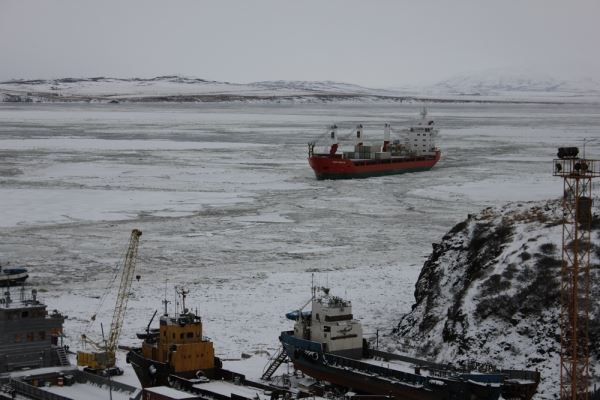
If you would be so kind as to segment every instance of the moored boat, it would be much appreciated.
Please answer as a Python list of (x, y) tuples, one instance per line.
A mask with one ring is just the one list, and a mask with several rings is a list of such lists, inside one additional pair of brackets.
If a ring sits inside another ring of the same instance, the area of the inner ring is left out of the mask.
[(0, 373), (22, 369), (40, 368), (54, 366), (69, 365), (64, 346), (60, 345), (65, 317), (55, 310), (49, 314), (47, 310), (47, 306), (37, 299), (37, 290), (33, 289), (30, 297), (27, 298), (23, 287), (17, 300), (11, 296), (10, 290), (6, 290), (0, 301)]
[(384, 135), (383, 142), (379, 145), (365, 145), (363, 127), (360, 123), (355, 129), (354, 148), (350, 151), (345, 151), (338, 153), (340, 143), (338, 139), (338, 128), (335, 124), (328, 129), (329, 151), (321, 153), (315, 152), (316, 142), (309, 142), (309, 164), (314, 171), (317, 179), (340, 179), (363, 178), (429, 170), (440, 160), (441, 152), (435, 142), (438, 132), (434, 125), (434, 121), (427, 118), (427, 112), (424, 108), (421, 114), (422, 118), (417, 124), (401, 131), (404, 138), (403, 142), (399, 139), (391, 141), (391, 126), (386, 123), (384, 127)]
[(8, 286), (18, 284), (23, 282), (29, 277), (27, 269), (21, 267), (13, 268), (7, 268), (0, 266), (0, 286)]
[(295, 321), (294, 330), (282, 332), (279, 338), (284, 350), (296, 368), (318, 380), (326, 381), (360, 394), (389, 396), (399, 399), (429, 400), (461, 398), (496, 400), (502, 395), (506, 398), (531, 399), (540, 381), (540, 373), (533, 371), (503, 371), (492, 368), (467, 370), (400, 355), (369, 349), (363, 337), (361, 323), (353, 318), (351, 302), (329, 294), (329, 289), (314, 289), (310, 303), (312, 307), (311, 311), (289, 313), (287, 317)]
[(127, 362), (131, 364), (143, 388), (157, 386), (170, 386), (173, 380), (178, 378), (202, 380), (212, 377), (221, 367), (221, 362), (214, 354), (213, 342), (203, 336), (201, 317), (185, 307), (185, 298), (188, 291), (180, 287), (177, 291), (182, 300), (182, 308), (180, 313), (176, 311), (173, 315), (169, 315), (166, 308), (166, 300), (164, 313), (159, 319), (159, 329), (150, 329), (152, 318), (145, 332), (138, 334), (138, 338), (143, 339), (142, 346), (129, 351), (127, 355)]

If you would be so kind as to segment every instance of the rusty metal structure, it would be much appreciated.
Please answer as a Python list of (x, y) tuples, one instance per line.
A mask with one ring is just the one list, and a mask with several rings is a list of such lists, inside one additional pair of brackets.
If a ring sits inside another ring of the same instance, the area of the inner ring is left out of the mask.
[(589, 382), (589, 351), (588, 334), (590, 301), (589, 297), (590, 287), (590, 232), (592, 216), (592, 179), (600, 176), (600, 160), (592, 160), (578, 157), (578, 150), (575, 146), (567, 148), (560, 148), (553, 166), (553, 175), (562, 177), (564, 181), (563, 208), (562, 252), (560, 292), (561, 298), (560, 323), (561, 338), (560, 381), (560, 399), (565, 400), (588, 400)]

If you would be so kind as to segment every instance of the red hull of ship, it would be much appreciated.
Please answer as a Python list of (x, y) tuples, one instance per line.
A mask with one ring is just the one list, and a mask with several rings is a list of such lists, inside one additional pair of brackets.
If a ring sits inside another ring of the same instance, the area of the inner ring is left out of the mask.
[(309, 164), (314, 171), (317, 179), (340, 179), (363, 178), (429, 170), (439, 161), (441, 154), (438, 150), (434, 156), (397, 159), (377, 159), (355, 160), (345, 159), (338, 155), (333, 156), (321, 154), (316, 154), (309, 157)]

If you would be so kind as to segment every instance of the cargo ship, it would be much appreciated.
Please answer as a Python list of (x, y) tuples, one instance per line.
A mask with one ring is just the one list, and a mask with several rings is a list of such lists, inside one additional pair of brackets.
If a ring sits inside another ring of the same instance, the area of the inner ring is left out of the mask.
[(296, 310), (285, 315), (289, 319), (295, 321), (294, 330), (282, 332), (279, 338), (285, 353), (293, 363), (295, 368), (318, 380), (328, 382), (358, 394), (408, 400), (475, 399), (495, 400), (500, 398), (529, 400), (535, 394), (541, 375), (536, 371), (508, 370), (498, 370), (489, 365), (484, 368), (480, 365), (470, 370), (440, 364), (406, 356), (370, 349), (363, 337), (361, 323), (353, 318), (351, 302), (329, 294), (329, 288), (313, 288), (311, 300), (307, 304), (313, 304), (310, 311)]
[(338, 126), (333, 124), (328, 130), (329, 152), (319, 153), (315, 152), (316, 142), (309, 142), (308, 147), (308, 161), (318, 180), (363, 178), (429, 170), (440, 160), (441, 152), (435, 143), (439, 130), (435, 128), (433, 120), (427, 118), (427, 112), (424, 108), (421, 113), (421, 121), (407, 129), (402, 130), (403, 142), (399, 139), (391, 141), (391, 126), (386, 123), (384, 127), (384, 133), (383, 142), (379, 145), (365, 145), (363, 128), (361, 124), (357, 125), (354, 135), (354, 147), (352, 151), (344, 151), (339, 154)]
[(202, 336), (202, 318), (185, 307), (185, 299), (188, 291), (182, 288), (176, 288), (177, 293), (181, 300), (182, 307), (180, 311), (176, 310), (172, 316), (167, 313), (167, 300), (163, 301), (165, 305), (164, 313), (159, 319), (159, 328), (151, 329), (150, 326), (156, 313), (152, 317), (145, 331), (137, 334), (138, 338), (143, 340), (141, 348), (131, 349), (127, 354), (127, 362), (131, 364), (143, 388), (158, 386), (171, 386), (173, 379), (179, 378), (203, 381), (214, 376), (222, 366), (221, 362), (215, 355), (212, 341)]

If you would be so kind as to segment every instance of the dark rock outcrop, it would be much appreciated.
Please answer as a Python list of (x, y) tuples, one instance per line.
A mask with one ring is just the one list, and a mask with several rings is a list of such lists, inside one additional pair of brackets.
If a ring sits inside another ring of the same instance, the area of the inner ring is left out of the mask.
[[(559, 325), (562, 230), (562, 211), (560, 200), (543, 203), (510, 204), (500, 208), (487, 208), (477, 215), (472, 215), (452, 228), (434, 248), (423, 267), (415, 287), (415, 302), (410, 313), (406, 314), (395, 329), (395, 342), (390, 348), (446, 363), (461, 363), (474, 360), (504, 368), (535, 369), (541, 370), (545, 383), (542, 388), (556, 387), (559, 376), (560, 344), (560, 329)], [(600, 373), (594, 367), (600, 359), (600, 304), (596, 299), (600, 298), (600, 218), (596, 215), (592, 221), (591, 244), (591, 277), (589, 341), (590, 345), (590, 371), (592, 375)]]

